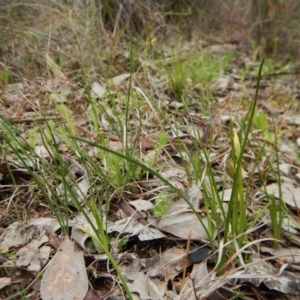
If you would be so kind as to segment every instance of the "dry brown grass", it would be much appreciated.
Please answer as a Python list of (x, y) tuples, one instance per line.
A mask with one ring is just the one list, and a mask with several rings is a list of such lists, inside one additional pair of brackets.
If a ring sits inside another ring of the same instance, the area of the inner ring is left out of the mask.
[(249, 47), (250, 38), (255, 38), (257, 47), (262, 42), (264, 51), (268, 54), (283, 54), (298, 55), (298, 35), (296, 23), (296, 13), (299, 9), (299, 5), (294, 1), (290, 0), (288, 4), (276, 5), (271, 5), (275, 0), (263, 5), (255, 2), (251, 7), (248, 1), (239, 1), (225, 0), (217, 3), (205, 0), (189, 1), (122, 1), (118, 0), (108, 1), (90, 1), (88, 5), (83, 1), (41, 1), (1, 1), (0, 25), (1, 23), (0, 44), (1, 69), (9, 70), (11, 82), (19, 81), (21, 77), (32, 78), (36, 76), (43, 76), (47, 69), (44, 62), (44, 53), (49, 53), (66, 72), (78, 77), (82, 71), (92, 77), (100, 73), (104, 76), (111, 76), (120, 71), (114, 72), (116, 65), (122, 65), (127, 69), (126, 57), (121, 58), (132, 44), (137, 45), (138, 51), (142, 50), (144, 41), (156, 39), (166, 42), (166, 37), (172, 40), (190, 40), (196, 37), (217, 43), (237, 43), (246, 51)]

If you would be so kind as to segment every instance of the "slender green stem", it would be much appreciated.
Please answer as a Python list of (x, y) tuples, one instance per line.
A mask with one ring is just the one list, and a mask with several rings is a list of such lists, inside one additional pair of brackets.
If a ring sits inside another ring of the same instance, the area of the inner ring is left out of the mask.
[[(242, 179), (240, 172), (235, 172), (234, 177), (233, 186), (229, 203), (227, 217), (225, 222), (224, 237), (224, 245), (228, 242), (229, 238), (230, 228), (230, 223), (234, 229), (244, 224), (238, 224), (238, 202), (237, 195), (239, 194), (238, 190), (240, 190), (240, 196), (242, 192), (241, 186), (239, 183)], [(264, 63), (264, 58), (260, 65), (258, 73), (255, 96), (254, 99), (241, 127), (241, 131), (245, 126), (246, 128), (244, 138), (242, 145), (241, 144), (240, 154), (236, 162), (236, 170), (241, 170), (242, 166), (242, 158), (245, 151), (246, 145), (248, 141), (248, 137), (250, 132), (253, 118), (257, 102), (262, 70)], [(226, 255), (225, 251), (223, 251), (221, 260), (220, 267), (226, 262)], [(243, 219), (246, 217), (242, 214), (241, 219)], [(243, 131), (240, 135), (242, 136)]]

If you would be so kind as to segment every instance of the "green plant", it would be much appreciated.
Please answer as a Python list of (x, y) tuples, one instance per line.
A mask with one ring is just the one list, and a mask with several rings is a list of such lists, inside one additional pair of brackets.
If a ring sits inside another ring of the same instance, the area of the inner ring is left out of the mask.
[(267, 118), (266, 114), (262, 112), (257, 114), (253, 117), (253, 125), (258, 129), (259, 129), (264, 132), (265, 131), (268, 129)]
[(2, 83), (6, 85), (7, 84), (11, 82), (12, 77), (9, 71), (5, 68), (2, 70), (0, 70), (0, 83)]
[[(124, 278), (118, 266), (114, 260), (109, 250), (109, 240), (106, 231), (105, 221), (103, 222), (106, 218), (109, 200), (104, 198), (106, 205), (105, 211), (99, 211), (95, 201), (89, 198), (79, 189), (79, 194), (83, 199), (83, 203), (79, 199), (78, 195), (75, 194), (73, 186), (79, 187), (76, 179), (69, 169), (57, 148), (56, 143), (50, 144), (43, 144), (48, 145), (46, 148), (51, 156), (56, 167), (56, 172), (49, 175), (54, 176), (61, 181), (62, 187), (59, 191), (52, 186), (40, 170), (34, 159), (36, 155), (32, 152), (25, 158), (13, 145), (9, 139), (5, 139), (9, 146), (18, 159), (20, 164), (27, 170), (43, 194), (48, 203), (60, 224), (63, 232), (67, 233), (69, 214), (68, 203), (72, 200), (76, 207), (85, 217), (93, 229), (93, 232), (87, 232), (108, 256), (120, 278), (128, 295), (132, 300), (131, 295)], [(90, 164), (98, 171), (98, 175), (103, 173), (88, 154), (80, 149), (79, 145), (73, 142), (73, 147), (69, 147), (81, 157), (81, 155), (89, 177), (93, 176), (91, 172), (91, 166), (87, 166)], [(15, 136), (14, 142), (18, 143), (17, 137), (20, 134), (8, 123), (2, 118), (3, 124), (10, 136)], [(86, 204), (93, 215), (93, 221), (87, 213), (83, 204)], [(105, 197), (106, 193), (101, 192), (100, 196)], [(31, 166), (35, 166), (36, 170), (32, 170)], [(28, 164), (27, 158), (32, 162)], [(40, 163), (44, 163), (39, 157)], [(55, 199), (60, 200), (60, 202), (56, 202)], [(66, 131), (70, 137), (70, 132)], [(25, 140), (21, 141), (26, 144)], [(71, 145), (71, 139), (69, 145)]]
[(239, 69), (238, 71), (242, 81), (245, 80), (246, 76), (248, 76), (250, 72), (250, 65), (248, 64), (247, 63), (244, 67)]
[(252, 59), (253, 61), (257, 61), (257, 60), (261, 59), (262, 56), (263, 58), (263, 53), (265, 45), (265, 39), (261, 39), (260, 43), (257, 43), (257, 41), (253, 39), (251, 39), (250, 44), (252, 52)]
[[(285, 217), (289, 218), (289, 216), (286, 205), (283, 199), (282, 189), (281, 184), (280, 167), (279, 162), (279, 156), (278, 151), (275, 151), (276, 160), (275, 169), (270, 162), (270, 167), (271, 167), (275, 176), (279, 191), (279, 198), (277, 202), (273, 196), (266, 193), (269, 204), (269, 211), (271, 219), (271, 223), (273, 234), (275, 239), (274, 243), (275, 247), (279, 247), (280, 237), (281, 239), (282, 226), (284, 218)], [(274, 137), (274, 143), (277, 148), (278, 144), (276, 130), (275, 130)], [(273, 121), (273, 128), (275, 129), (275, 125), (274, 118)]]
[[(58, 112), (61, 114), (61, 115), (66, 123), (68, 130), (69, 131), (73, 134), (75, 134), (76, 129), (73, 115), (69, 108), (62, 104), (57, 107)], [(58, 130), (63, 136), (66, 131), (65, 130), (65, 126), (60, 126), (58, 129)]]
[(37, 134), (36, 130), (32, 129), (29, 129), (28, 132), (28, 145), (32, 148), (34, 148), (36, 144)]
[(128, 167), (129, 165), (127, 161), (114, 154), (108, 154), (105, 159), (103, 159), (104, 166), (104, 171), (110, 181), (114, 187), (118, 190), (127, 185), (128, 182), (134, 181), (140, 178), (141, 173), (142, 169), (140, 168), (132, 168)]
[(203, 51), (201, 52), (189, 53), (185, 53), (178, 57), (173, 58), (168, 66), (165, 67), (167, 75), (169, 79), (169, 88), (179, 100), (186, 95), (188, 95), (188, 91), (194, 88), (198, 84), (208, 83), (221, 74), (225, 70), (233, 55), (233, 53), (229, 52), (223, 57), (219, 55), (214, 55), (207, 52)]
[(253, 117), (253, 125), (258, 129), (262, 131), (264, 138), (270, 141), (272, 140), (272, 135), (269, 130), (268, 125), (267, 117), (265, 113), (263, 112), (261, 112), (257, 114)]
[(152, 210), (154, 216), (157, 217), (162, 217), (166, 212), (170, 206), (170, 199), (169, 195), (164, 193), (159, 193), (155, 198), (155, 204)]
[[(234, 238), (237, 239), (240, 248), (244, 242), (245, 235), (244, 235), (246, 224), (246, 215), (247, 207), (245, 201), (243, 186), (242, 167), (242, 159), (248, 142), (248, 138), (251, 128), (258, 96), (260, 78), (261, 76), (264, 60), (262, 60), (258, 74), (257, 84), (255, 97), (247, 114), (243, 120), (241, 128), (246, 130), (244, 131), (241, 129), (238, 136), (232, 128), (231, 142), (232, 140), (232, 156), (234, 172), (233, 186), (229, 203), (228, 204), (228, 209), (227, 216), (225, 220), (224, 237), (224, 243), (226, 244), (230, 238), (230, 234), (233, 234)], [(224, 251), (222, 254), (221, 262), (219, 270), (221, 270), (226, 259), (226, 254)]]
[(10, 252), (8, 256), (9, 261), (10, 260), (14, 260), (17, 256), (17, 252), (15, 251), (11, 252)]
[[(281, 63), (278, 59), (276, 62), (271, 59), (265, 59), (265, 63), (262, 72), (263, 75), (274, 74), (276, 69), (280, 71)], [(257, 74), (259, 67), (260, 66), (256, 66), (254, 69), (255, 74)]]

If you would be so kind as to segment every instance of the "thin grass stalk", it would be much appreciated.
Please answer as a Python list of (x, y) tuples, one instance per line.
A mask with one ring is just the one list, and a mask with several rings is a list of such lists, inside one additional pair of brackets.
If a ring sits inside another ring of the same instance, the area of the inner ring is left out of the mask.
[[(233, 186), (230, 199), (229, 201), (227, 217), (225, 221), (224, 238), (224, 244), (228, 243), (230, 231), (230, 225), (239, 226), (237, 223), (238, 218), (237, 217), (238, 208), (237, 205), (238, 205), (236, 197), (238, 193), (239, 183), (238, 185), (240, 175), (237, 171), (234, 176)], [(237, 170), (242, 168), (242, 158), (245, 151), (246, 145), (248, 141), (248, 137), (250, 132), (253, 118), (257, 102), (262, 70), (264, 62), (264, 58), (260, 65), (258, 73), (256, 88), (255, 96), (250, 108), (245, 118), (241, 128), (243, 129), (247, 121), (246, 131), (244, 135), (244, 139), (240, 150), (240, 154), (237, 160), (236, 166)], [(221, 260), (220, 267), (226, 262), (226, 254), (224, 250), (222, 257), (223, 256)], [(235, 220), (231, 220), (232, 217)], [(235, 222), (232, 225), (231, 222)]]
[(128, 286), (125, 278), (117, 263), (111, 254), (109, 248), (104, 246), (102, 242), (98, 237), (97, 235), (93, 234), (93, 233), (83, 229), (91, 238), (99, 244), (104, 251), (108, 258), (111, 263), (116, 271), (123, 285), (123, 287), (126, 293), (130, 300), (134, 300), (133, 299), (132, 295)]
[(184, 194), (184, 193), (177, 188), (173, 185), (166, 179), (163, 177), (157, 172), (151, 168), (137, 160), (131, 157), (129, 157), (117, 151), (111, 149), (107, 147), (90, 141), (79, 137), (73, 136), (69, 137), (75, 140), (81, 141), (92, 146), (99, 148), (107, 152), (115, 155), (126, 160), (127, 160), (134, 165), (137, 166), (153, 175), (157, 178), (172, 190), (179, 196), (182, 197), (194, 213), (202, 225), (208, 236), (209, 236), (209, 233), (203, 223), (200, 216), (199, 215), (189, 200)]
[(240, 236), (238, 240), (238, 245), (241, 247), (243, 243), (243, 236), (239, 234), (243, 233), (246, 225), (246, 211), (247, 209), (245, 201), (243, 185), (242, 169), (242, 165), (237, 165), (237, 161), (239, 160), (241, 155), (242, 155), (241, 150), (239, 138), (234, 128), (231, 125), (231, 135), (232, 151), (233, 169), (236, 174), (235, 179), (236, 179), (232, 184), (237, 185), (236, 194), (234, 195), (233, 214), (232, 228), (232, 232), (234, 236)]
[[(93, 239), (93, 240), (97, 242), (107, 256), (114, 267), (121, 281), (129, 299), (133, 299), (129, 289), (126, 281), (122, 273), (117, 264), (110, 253), (108, 239), (103, 226), (103, 220), (101, 220), (96, 206), (94, 201), (89, 201), (86, 199), (85, 203), (87, 204), (91, 211), (95, 219), (98, 228), (96, 228), (93, 221), (91, 220), (86, 211), (78, 200), (78, 199), (73, 190), (67, 182), (64, 176), (61, 177), (63, 181), (65, 190), (68, 195), (72, 199), (76, 206), (91, 226), (94, 234), (84, 229), (81, 229), (89, 234)], [(73, 178), (66, 168), (67, 174), (72, 180), (74, 184), (78, 186), (76, 180)], [(66, 174), (61, 174), (64, 175)]]
[[(277, 249), (279, 246), (279, 242), (281, 235), (283, 219), (284, 212), (286, 209), (285, 203), (283, 201), (283, 197), (281, 183), (281, 179), (279, 161), (278, 146), (278, 142), (275, 124), (274, 118), (272, 118), (272, 120), (274, 131), (274, 140), (275, 146), (276, 152), (275, 150), (276, 164), (276, 176), (276, 182), (278, 186), (279, 192), (279, 196), (278, 203), (279, 201), (279, 206), (278, 208), (276, 207), (275, 198), (271, 196), (270, 211), (270, 213), (272, 221), (272, 226), (273, 234), (275, 239), (274, 241), (274, 245)], [(272, 215), (271, 210), (274, 210), (275, 209), (275, 215)], [(273, 209), (271, 207), (272, 205)]]
[[(52, 189), (49, 185), (47, 179), (41, 175), (39, 176), (29, 167), (28, 162), (26, 162), (21, 152), (13, 146), (12, 140), (7, 138), (6, 135), (3, 135), (4, 140), (6, 141), (10, 148), (17, 157), (23, 166), (36, 183), (38, 187), (41, 191), (44, 197), (48, 203), (59, 223), (62, 229), (66, 227), (63, 221), (62, 213), (53, 203), (53, 199), (50, 198), (49, 192), (45, 188), (45, 184), (49, 188), (53, 195), (54, 194)], [(6, 133), (10, 133), (13, 140), (18, 146), (20, 143), (17, 137), (20, 136), (18, 132), (13, 133), (11, 128), (15, 127), (9, 123), (4, 117), (0, 115), (0, 119), (3, 121), (2, 124)], [(30, 161), (32, 165), (37, 165), (30, 155), (26, 156)], [(22, 138), (22, 140), (26, 146), (26, 140)], [(51, 154), (51, 150), (47, 149), (48, 153)], [(35, 156), (37, 154), (31, 153)], [(12, 172), (10, 175), (13, 177)], [(42, 178), (39, 177), (42, 176)]]
[[(274, 242), (274, 247), (278, 247), (282, 231), (282, 225), (284, 216), (290, 217), (285, 203), (283, 200), (283, 196), (281, 182), (280, 167), (279, 163), (280, 161), (278, 153), (278, 143), (277, 136), (275, 128), (275, 122), (273, 118), (272, 120), (274, 131), (274, 143), (275, 159), (276, 163), (274, 168), (273, 162), (272, 162), (264, 149), (264, 145), (260, 147), (264, 157), (266, 157), (266, 161), (271, 170), (272, 173), (276, 179), (276, 183), (278, 187), (278, 199), (272, 195), (267, 192), (265, 184), (263, 186), (266, 197), (268, 201), (268, 206), (265, 208), (269, 210), (271, 221), (271, 226), (274, 237), (275, 237)], [(264, 178), (261, 178), (261, 181), (264, 182)], [(260, 145), (259, 139), (257, 142)]]
[[(225, 220), (225, 213), (222, 200), (218, 192), (218, 188), (215, 179), (213, 170), (210, 163), (209, 155), (204, 144), (200, 136), (198, 136), (198, 140), (200, 144), (200, 148), (204, 151), (203, 152), (205, 159), (205, 166), (201, 161), (202, 154), (199, 149), (199, 145), (195, 143), (196, 154), (194, 159), (188, 150), (181, 140), (176, 132), (178, 144), (184, 149), (192, 165), (193, 173), (196, 183), (202, 185), (203, 197), (204, 203), (207, 214), (207, 218), (208, 226), (207, 230), (209, 233), (209, 240), (210, 240), (212, 249), (215, 249), (215, 245), (213, 242), (216, 233), (219, 242), (221, 238), (220, 233), (220, 229), (223, 224), (222, 219)], [(185, 109), (188, 111), (187, 103), (183, 101)], [(188, 166), (185, 167), (187, 174), (190, 174)], [(206, 173), (209, 180), (209, 182), (206, 182), (205, 177)]]
[[(129, 122), (128, 124), (129, 118), (130, 100), (131, 96), (132, 86), (132, 75), (134, 71), (134, 63), (133, 50), (133, 46), (131, 46), (130, 53), (130, 72), (129, 83), (127, 92), (126, 97), (125, 116), (125, 127), (123, 131), (125, 152), (126, 156), (128, 156), (132, 157), (133, 150), (128, 147), (128, 130)], [(130, 162), (126, 161), (127, 167), (128, 168), (130, 172), (128, 173), (132, 174), (136, 174), (135, 173), (134, 167)], [(132, 146), (132, 135), (130, 135), (131, 137), (130, 143)]]

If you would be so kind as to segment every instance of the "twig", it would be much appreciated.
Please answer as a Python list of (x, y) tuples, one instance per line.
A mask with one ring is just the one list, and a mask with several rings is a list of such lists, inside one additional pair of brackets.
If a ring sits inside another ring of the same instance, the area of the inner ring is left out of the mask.
[(53, 247), (57, 248), (56, 249), (56, 250), (60, 247), (61, 243), (61, 240), (57, 235), (52, 229), (49, 225), (44, 225), (43, 228), (48, 235), (52, 238), (53, 242)]
[(49, 120), (58, 120), (63, 118), (59, 116), (48, 116), (48, 117), (30, 118), (7, 118), (6, 121), (10, 123), (20, 123), (35, 122), (39, 122)]
[(195, 296), (195, 300), (198, 300), (198, 295), (197, 297), (196, 290), (194, 281), (194, 277), (193, 279), (189, 274), (189, 277), (192, 283), (194, 295)]

